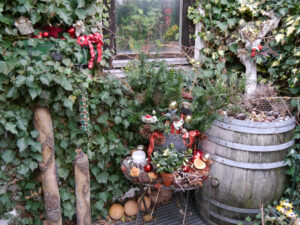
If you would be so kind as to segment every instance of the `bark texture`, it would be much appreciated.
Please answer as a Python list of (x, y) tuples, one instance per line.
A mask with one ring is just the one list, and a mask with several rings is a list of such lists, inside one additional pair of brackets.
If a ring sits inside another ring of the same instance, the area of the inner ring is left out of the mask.
[(90, 183), (89, 164), (87, 155), (81, 151), (77, 153), (74, 165), (75, 172), (76, 194), (76, 201), (77, 221), (77, 225), (90, 225), (91, 223), (90, 201)]
[(60, 204), (60, 199), (58, 185), (58, 180), (56, 170), (54, 152), (54, 141), (52, 123), (51, 116), (47, 108), (40, 107), (35, 110), (34, 117), (34, 124), (35, 128), (39, 131), (39, 135), (38, 139), (42, 145), (42, 161), (39, 165), (39, 167), (42, 172), (42, 182), (44, 197), (45, 205), (45, 209), (47, 218), (46, 225), (62, 225), (61, 211)]

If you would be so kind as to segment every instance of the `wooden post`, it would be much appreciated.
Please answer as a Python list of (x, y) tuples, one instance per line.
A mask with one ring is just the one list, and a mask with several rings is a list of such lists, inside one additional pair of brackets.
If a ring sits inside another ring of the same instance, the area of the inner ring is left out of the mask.
[(45, 209), (47, 218), (46, 225), (62, 225), (61, 211), (60, 204), (60, 199), (58, 185), (58, 181), (55, 164), (54, 149), (54, 141), (52, 123), (51, 116), (48, 109), (43, 107), (39, 107), (35, 110), (34, 117), (34, 124), (35, 128), (39, 131), (39, 135), (38, 139), (42, 145), (42, 161), (39, 165), (39, 167), (42, 172), (42, 182), (44, 197), (45, 205)]
[(87, 155), (82, 152), (81, 149), (76, 149), (77, 154), (75, 159), (74, 166), (75, 173), (76, 195), (76, 205), (77, 221), (77, 225), (90, 225), (91, 223), (90, 201), (90, 185), (89, 164)]

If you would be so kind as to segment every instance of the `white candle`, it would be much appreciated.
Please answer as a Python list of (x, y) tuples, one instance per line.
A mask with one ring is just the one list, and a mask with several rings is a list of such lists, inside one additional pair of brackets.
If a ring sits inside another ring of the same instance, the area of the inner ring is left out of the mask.
[(146, 162), (146, 155), (144, 151), (139, 150), (134, 152), (133, 152), (132, 156), (133, 160), (133, 163), (138, 164), (145, 164)]

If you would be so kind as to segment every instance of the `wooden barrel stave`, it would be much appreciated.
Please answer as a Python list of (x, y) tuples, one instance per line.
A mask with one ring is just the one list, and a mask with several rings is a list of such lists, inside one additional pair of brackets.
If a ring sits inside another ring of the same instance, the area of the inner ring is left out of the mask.
[[(214, 188), (211, 184), (211, 179), (207, 180), (201, 190), (196, 193), (196, 202), (201, 216), (207, 224), (236, 224), (240, 221), (245, 223), (245, 219), (249, 214), (254, 218), (256, 213), (250, 211), (259, 212), (259, 207), (262, 202), (265, 206), (271, 204), (274, 200), (279, 199), (284, 190), (285, 177), (284, 172), (284, 165), (283, 161), (289, 147), (294, 144), (292, 138), (295, 125), (292, 118), (286, 121), (274, 123), (258, 123), (242, 121), (241, 126), (237, 120), (225, 118), (222, 123), (216, 123), (211, 129), (207, 131), (208, 140), (203, 141), (200, 145), (203, 150), (212, 154), (215, 161), (211, 168), (210, 174), (215, 178), (219, 180), (219, 186)], [(255, 131), (260, 130), (257, 135)], [(233, 130), (229, 129), (233, 126)]]

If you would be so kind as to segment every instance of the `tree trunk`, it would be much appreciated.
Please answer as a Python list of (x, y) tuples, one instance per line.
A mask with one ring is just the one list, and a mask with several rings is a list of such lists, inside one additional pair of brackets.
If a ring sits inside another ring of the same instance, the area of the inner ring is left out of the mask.
[(252, 59), (248, 57), (246, 56), (248, 55), (241, 55), (239, 58), (244, 65), (246, 69), (245, 73), (246, 75), (246, 94), (250, 96), (251, 95), (253, 94), (256, 88), (257, 82), (257, 69), (256, 62)]
[(35, 110), (34, 119), (34, 124), (35, 128), (39, 131), (39, 135), (38, 139), (42, 145), (42, 161), (39, 165), (40, 169), (42, 172), (42, 182), (44, 197), (45, 205), (45, 209), (47, 218), (46, 225), (62, 225), (61, 211), (60, 206), (60, 199), (58, 185), (58, 180), (56, 170), (54, 152), (54, 140), (53, 133), (51, 116), (47, 108), (40, 107)]
[[(245, 39), (245, 48), (251, 48), (256, 47), (261, 44), (261, 43), (266, 35), (271, 31), (277, 28), (281, 18), (276, 17), (274, 12), (272, 11), (269, 12), (263, 11), (262, 14), (270, 18), (269, 20), (263, 21), (262, 25), (261, 25), (259, 34), (256, 36), (254, 41), (250, 41), (251, 38), (248, 35), (247, 27), (254, 27), (254, 23), (253, 22), (249, 22), (247, 26), (240, 30), (241, 37)], [(238, 55), (238, 56), (240, 60), (244, 65), (246, 69), (245, 74), (246, 72), (246, 94), (251, 96), (254, 92), (256, 88), (257, 84), (257, 69), (255, 59), (251, 59), (246, 51), (242, 49), (240, 49)]]
[(79, 151), (78, 151), (76, 156), (74, 166), (75, 172), (76, 194), (76, 205), (77, 221), (77, 225), (90, 225), (91, 223), (90, 201), (90, 184), (89, 165), (88, 158), (86, 154), (84, 154), (81, 150)]
[[(204, 48), (205, 46), (204, 40), (203, 42), (198, 34), (200, 31), (201, 33), (202, 27), (203, 29), (203, 24), (200, 22), (198, 22), (195, 27), (195, 37), (196, 35), (195, 43), (195, 47), (194, 58), (195, 60), (199, 60), (200, 52), (200, 50)], [(197, 9), (200, 15), (204, 16), (204, 11), (203, 11), (201, 3), (199, 3), (199, 7), (198, 5)]]

